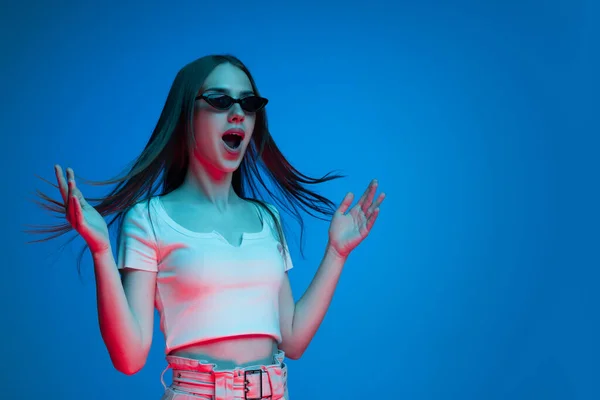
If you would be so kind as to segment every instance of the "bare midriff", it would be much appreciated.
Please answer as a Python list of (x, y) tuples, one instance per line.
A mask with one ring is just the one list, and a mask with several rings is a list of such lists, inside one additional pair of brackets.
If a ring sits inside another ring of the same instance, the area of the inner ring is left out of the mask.
[(217, 365), (215, 369), (226, 369), (241, 368), (256, 365), (269, 365), (273, 364), (273, 356), (277, 350), (277, 342), (272, 336), (262, 335), (245, 335), (208, 341), (179, 348), (171, 351), (169, 355), (194, 359)]

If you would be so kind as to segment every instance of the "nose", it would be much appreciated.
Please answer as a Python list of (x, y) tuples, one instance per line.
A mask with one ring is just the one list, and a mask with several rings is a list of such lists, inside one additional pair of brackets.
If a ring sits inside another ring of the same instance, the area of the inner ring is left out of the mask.
[(240, 123), (244, 121), (245, 117), (245, 114), (240, 104), (236, 103), (231, 107), (230, 112), (228, 118), (229, 122), (233, 123), (234, 122)]

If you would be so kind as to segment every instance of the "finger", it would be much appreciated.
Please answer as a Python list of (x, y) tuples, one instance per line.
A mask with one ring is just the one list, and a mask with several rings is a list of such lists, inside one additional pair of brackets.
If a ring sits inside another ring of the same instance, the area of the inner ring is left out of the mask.
[(75, 196), (71, 195), (69, 198), (69, 212), (70, 222), (73, 227), (77, 232), (83, 224), (83, 215), (81, 211), (81, 204), (79, 203), (79, 199)]
[(72, 169), (71, 168), (67, 168), (67, 176), (68, 192), (68, 196), (74, 195), (73, 194), (73, 193), (76, 187), (75, 184), (74, 174)]
[(70, 169), (67, 169), (68, 175), (68, 179), (69, 195), (73, 194), (72, 195), (78, 198), (80, 205), (84, 205), (85, 201), (81, 192), (78, 188), (77, 185), (75, 178), (74, 170), (72, 168), (68, 168)]
[(69, 223), (70, 223), (75, 229), (77, 225), (77, 211), (76, 209), (78, 205), (75, 201), (75, 197), (71, 194), (68, 198), (67, 203), (66, 216)]
[(74, 172), (73, 174), (72, 184), (71, 191), (72, 195), (77, 198), (80, 205), (82, 209), (86, 207), (87, 203), (87, 202), (82, 193), (80, 189), (78, 188), (77, 183), (74, 177)]
[(386, 196), (384, 192), (380, 193), (380, 194), (375, 202), (376, 203), (373, 203), (369, 209), (369, 213), (371, 213), (381, 205)]
[(78, 188), (75, 179), (74, 170), (72, 168), (67, 169), (68, 174), (68, 178), (69, 196), (72, 196), (78, 199), (78, 206), (80, 210), (87, 205), (87, 203), (82, 193)]
[(347, 193), (339, 207), (336, 213), (345, 214), (348, 209), (353, 201), (354, 195), (352, 192), (348, 192), (350, 193)]
[(369, 184), (366, 189), (363, 193), (358, 201), (358, 204), (362, 205), (370, 192), (372, 188), (374, 181), (373, 179)]
[(75, 222), (75, 226), (79, 228), (80, 227), (84, 224), (83, 215), (80, 201), (79, 200), (76, 196), (72, 196), (73, 212), (73, 221)]
[(370, 205), (374, 196), (377, 186), (377, 180), (373, 179), (375, 180), (372, 180), (367, 188), (357, 203), (357, 207), (361, 207), (364, 211), (366, 211)]
[(63, 175), (63, 171), (59, 165), (55, 165), (54, 168), (57, 181), (61, 195), (62, 199), (66, 207), (68, 200), (68, 189), (66, 181)]
[(379, 208), (376, 208), (371, 215), (367, 220), (366, 229), (369, 233), (374, 224), (379, 214)]
[(363, 209), (366, 210), (371, 206), (377, 190), (378, 184), (377, 180), (374, 179), (371, 184), (368, 193), (367, 197), (364, 203)]

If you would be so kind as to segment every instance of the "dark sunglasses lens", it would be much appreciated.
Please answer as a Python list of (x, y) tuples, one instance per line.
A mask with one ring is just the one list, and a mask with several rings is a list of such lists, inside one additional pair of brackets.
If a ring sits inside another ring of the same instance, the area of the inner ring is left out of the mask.
[(233, 99), (229, 96), (225, 95), (217, 95), (215, 96), (207, 96), (205, 99), (209, 105), (210, 104), (213, 107), (217, 109), (224, 110), (230, 108), (233, 103)]
[(267, 100), (263, 98), (256, 96), (250, 96), (245, 98), (241, 101), (241, 105), (243, 109), (249, 112), (256, 112), (263, 108), (267, 103)]

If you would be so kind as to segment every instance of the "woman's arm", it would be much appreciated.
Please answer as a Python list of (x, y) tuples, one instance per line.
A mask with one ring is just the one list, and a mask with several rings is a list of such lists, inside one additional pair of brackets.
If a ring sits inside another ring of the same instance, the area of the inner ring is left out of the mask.
[(96, 282), (98, 315), (101, 334), (115, 368), (124, 374), (131, 375), (139, 371), (145, 364), (152, 340), (154, 311), (154, 300), (156, 277), (156, 273), (147, 271), (124, 269), (122, 282), (111, 248), (93, 255)]
[(311, 283), (305, 293), (294, 306), (290, 285), (287, 275), (280, 291), (280, 322), (283, 340), (280, 348), (293, 359), (299, 358), (305, 351), (323, 320), (331, 301), (341, 273), (348, 256), (368, 235), (375, 222), (379, 213), (379, 207), (386, 196), (383, 192), (373, 202), (378, 184), (374, 179), (352, 209), (349, 209), (355, 195), (348, 193), (333, 216), (329, 229), (329, 239), (323, 259)]
[(140, 207), (133, 207), (125, 216), (128, 223), (122, 226), (127, 227), (124, 231), (127, 241), (122, 241), (121, 249), (121, 262), (124, 254), (129, 256), (127, 265), (133, 265), (141, 269), (150, 270), (154, 272), (138, 271), (125, 273), (122, 283), (111, 248), (108, 227), (102, 215), (92, 206), (87, 201), (77, 186), (73, 169), (67, 167), (66, 178), (60, 166), (55, 164), (55, 172), (59, 189), (65, 206), (66, 219), (88, 244), (93, 258), (96, 281), (98, 314), (100, 330), (113, 364), (117, 370), (126, 374), (132, 374), (138, 371), (145, 363), (150, 345), (152, 333), (154, 298), (157, 265), (152, 246)]
[(280, 347), (290, 359), (299, 359), (308, 346), (322, 322), (329, 307), (347, 257), (340, 256), (328, 243), (323, 259), (311, 283), (302, 297), (294, 304), (291, 288), (287, 274), (282, 285), (279, 298), (281, 326), (283, 340)]

